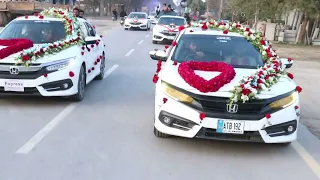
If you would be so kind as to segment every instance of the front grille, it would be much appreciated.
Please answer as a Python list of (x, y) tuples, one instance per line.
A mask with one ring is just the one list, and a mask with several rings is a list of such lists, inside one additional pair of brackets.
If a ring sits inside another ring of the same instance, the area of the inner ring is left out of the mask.
[(141, 25), (143, 23), (139, 22), (132, 22), (129, 24), (134, 25)]
[[(227, 109), (226, 109), (228, 102), (229, 98), (220, 97), (216, 97), (208, 96), (197, 100), (202, 106), (203, 109), (207, 111), (220, 112), (227, 112)], [(255, 114), (261, 112), (264, 107), (266, 107), (267, 104), (263, 101), (249, 101), (251, 102), (241, 103), (241, 102), (236, 105), (238, 105), (238, 109), (237, 114)]]
[(199, 138), (208, 139), (220, 140), (231, 141), (238, 141), (257, 142), (263, 142), (263, 140), (259, 132), (257, 131), (245, 131), (244, 134), (236, 134), (218, 133), (217, 134), (216, 129), (206, 128), (201, 128), (200, 130), (195, 137)]
[(173, 33), (162, 33), (163, 35), (170, 36), (176, 36), (176, 32), (171, 32)]
[[(45, 68), (37, 66), (28, 66), (30, 67), (19, 66), (12, 64), (0, 64), (0, 78), (3, 79), (35, 79), (41, 76), (46, 73), (46, 72)], [(10, 74), (10, 67), (12, 67), (13, 66), (18, 67), (19, 69), (19, 73), (17, 74)]]

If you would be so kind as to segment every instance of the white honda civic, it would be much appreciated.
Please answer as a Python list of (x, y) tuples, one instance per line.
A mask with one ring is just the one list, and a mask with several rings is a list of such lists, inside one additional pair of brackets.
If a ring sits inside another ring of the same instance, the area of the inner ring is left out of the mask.
[(141, 12), (133, 12), (129, 14), (128, 17), (125, 18), (125, 22), (124, 25), (125, 30), (134, 29), (142, 30), (146, 30), (146, 31), (151, 29), (151, 21), (148, 17), (147, 13)]
[(171, 135), (192, 138), (199, 138), (236, 141), (244, 141), (288, 144), (296, 139), (300, 116), (299, 97), (298, 93), (303, 90), (293, 80), (293, 75), (285, 71), (292, 66), (293, 62), (290, 58), (278, 58), (268, 42), (255, 32), (238, 24), (228, 25), (223, 25), (212, 22), (211, 24), (207, 23), (203, 28), (187, 28), (181, 31), (170, 47), (165, 51), (150, 51), (150, 57), (158, 61), (156, 73), (152, 80), (156, 84), (155, 96), (154, 133), (157, 137), (167, 138)]
[(186, 23), (185, 19), (183, 17), (175, 16), (164, 15), (160, 17), (158, 23), (153, 27), (153, 31), (152, 40), (153, 44), (155, 44), (159, 42), (169, 41), (173, 41), (175, 37), (178, 32), (180, 26), (184, 26)]
[(1, 31), (0, 36), (0, 94), (9, 95), (29, 95), (52, 96), (70, 97), (70, 99), (77, 101), (81, 101), (84, 97), (85, 86), (94, 79), (101, 80), (103, 79), (105, 68), (105, 57), (104, 44), (101, 37), (96, 32), (93, 26), (84, 19), (75, 18), (67, 12), (59, 9), (44, 10), (40, 15), (20, 17), (12, 21)]

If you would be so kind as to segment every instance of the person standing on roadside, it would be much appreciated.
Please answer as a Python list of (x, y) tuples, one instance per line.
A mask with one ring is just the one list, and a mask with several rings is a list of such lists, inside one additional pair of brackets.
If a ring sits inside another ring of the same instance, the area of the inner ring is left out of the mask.
[(73, 14), (75, 17), (79, 17), (79, 8), (75, 7), (73, 10)]
[(118, 13), (115, 8), (112, 12), (115, 19), (116, 21), (117, 19)]

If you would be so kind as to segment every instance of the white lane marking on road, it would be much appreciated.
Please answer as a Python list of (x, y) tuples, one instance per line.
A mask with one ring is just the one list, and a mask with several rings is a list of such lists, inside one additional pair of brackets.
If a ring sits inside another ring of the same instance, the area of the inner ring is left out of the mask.
[(28, 141), (19, 149), (15, 152), (18, 154), (28, 154), (36, 145), (40, 143), (42, 139), (50, 133), (61, 121), (65, 119), (65, 117), (73, 111), (76, 106), (76, 104), (74, 103), (69, 105), (52, 120), (44, 127), (37, 133)]
[(147, 38), (150, 36), (148, 35), (144, 36)]
[[(15, 152), (18, 154), (27, 154), (38, 144), (43, 140), (45, 136), (46, 136), (60, 123), (64, 120), (66, 116), (70, 114), (75, 108), (77, 104), (74, 103), (69, 105), (54, 118), (44, 127), (29, 140), (19, 149)], [(113, 66), (105, 72), (104, 77), (105, 78), (109, 76), (113, 71), (119, 67), (119, 66), (120, 65), (116, 64)]]
[(320, 180), (320, 166), (318, 162), (309, 154), (305, 148), (296, 141), (292, 143), (292, 146), (294, 149), (307, 164), (309, 167)]
[(143, 43), (144, 40), (142, 40), (138, 42), (139, 45)]
[(130, 56), (131, 54), (131, 52), (132, 54), (135, 49), (132, 49), (124, 56)]
[(106, 71), (104, 75), (103, 79), (109, 76), (113, 71), (117, 69), (119, 65), (117, 64), (115, 64), (115, 65)]

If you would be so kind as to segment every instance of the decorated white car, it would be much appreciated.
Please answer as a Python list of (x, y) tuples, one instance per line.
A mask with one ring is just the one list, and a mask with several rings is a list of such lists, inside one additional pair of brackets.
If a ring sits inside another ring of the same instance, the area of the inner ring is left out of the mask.
[(158, 23), (153, 27), (153, 31), (152, 40), (153, 44), (157, 44), (159, 42), (169, 41), (173, 41), (175, 37), (179, 30), (180, 25), (181, 26), (184, 26), (186, 23), (185, 19), (182, 17), (176, 16), (172, 16), (164, 15), (160, 17)]
[(235, 23), (230, 25), (212, 21), (201, 24), (195, 24), (190, 27), (180, 27), (180, 31), (172, 45), (165, 50), (150, 51), (150, 57), (158, 61), (156, 73), (152, 80), (156, 85), (155, 96), (154, 133), (157, 137), (167, 138), (171, 135), (192, 138), (199, 138), (223, 140), (289, 144), (297, 138), (297, 132), (300, 114), (299, 94), (303, 89), (294, 82), (292, 73), (286, 73), (286, 69), (291, 67), (293, 63), (292, 58), (279, 58), (267, 40), (255, 31)]
[(157, 22), (156, 13), (155, 12), (151, 12), (148, 17), (148, 18), (151, 22), (151, 24), (156, 24)]
[(65, 10), (52, 8), (43, 11), (39, 14), (17, 18), (9, 23), (0, 33), (0, 94), (54, 96), (69, 97), (73, 100), (80, 101), (84, 98), (85, 85), (94, 79), (102, 80), (104, 75), (105, 61), (104, 43), (102, 41), (102, 37), (97, 34), (93, 26), (85, 20), (80, 18), (75, 18), (72, 14)]
[(125, 30), (133, 29), (146, 30), (146, 31), (151, 29), (151, 22), (149, 18), (148, 20), (148, 16), (147, 13), (143, 12), (131, 12), (125, 19), (125, 21), (124, 26)]

